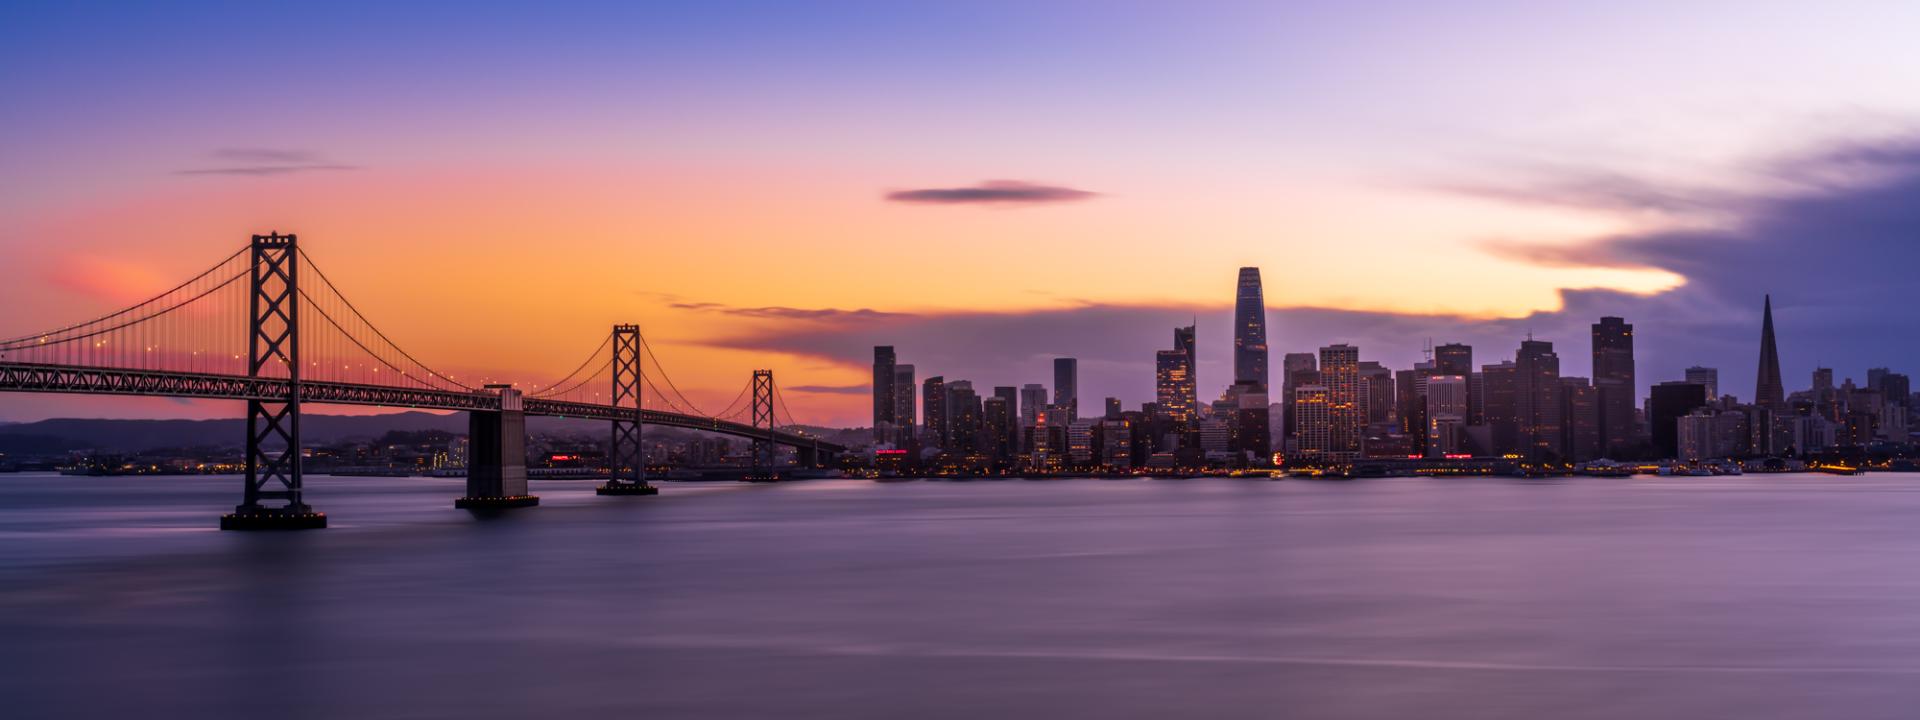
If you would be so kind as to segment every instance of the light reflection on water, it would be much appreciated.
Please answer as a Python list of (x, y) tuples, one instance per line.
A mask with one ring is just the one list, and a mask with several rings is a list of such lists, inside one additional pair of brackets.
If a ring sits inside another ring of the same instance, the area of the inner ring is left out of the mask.
[(0, 693), (11, 717), (191, 716), (386, 717), (720, 717), (1912, 718), (1920, 697), (1920, 476), (1515, 480), (1489, 478), (1283, 481), (810, 482), (774, 485), (671, 484), (656, 498), (598, 498), (588, 482), (536, 482), (543, 506), (484, 520), (450, 508), (461, 480), (312, 477), (309, 501), (330, 514), (332, 529), (291, 535), (223, 533), (210, 529), (238, 495), (238, 478), (72, 478), (0, 474)]

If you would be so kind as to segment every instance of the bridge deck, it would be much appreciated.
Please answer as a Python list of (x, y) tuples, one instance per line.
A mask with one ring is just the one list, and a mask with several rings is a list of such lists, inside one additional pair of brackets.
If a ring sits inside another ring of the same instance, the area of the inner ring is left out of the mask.
[[(288, 379), (41, 364), (0, 362), (0, 391), (277, 401), (289, 397)], [(501, 403), (498, 394), (304, 380), (299, 383), (301, 402), (462, 411), (498, 411)], [(650, 409), (641, 411), (644, 424), (700, 430), (750, 438), (767, 438), (769, 432), (745, 423)], [(612, 421), (630, 417), (631, 410), (605, 405), (526, 397), (523, 410), (529, 415)], [(804, 434), (775, 430), (770, 438), (778, 444), (840, 453), (845, 447)]]

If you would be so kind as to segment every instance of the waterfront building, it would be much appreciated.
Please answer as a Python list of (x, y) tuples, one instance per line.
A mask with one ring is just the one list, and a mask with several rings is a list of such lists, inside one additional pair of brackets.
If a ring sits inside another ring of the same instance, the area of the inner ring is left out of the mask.
[(1559, 360), (1551, 342), (1530, 339), (1522, 342), (1516, 356), (1517, 429), (1524, 457), (1536, 460), (1556, 460), (1563, 456), (1561, 431)]
[(1591, 327), (1592, 381), (1595, 391), (1601, 450), (1604, 455), (1615, 455), (1634, 444), (1636, 437), (1635, 427), (1636, 383), (1633, 326), (1618, 317), (1603, 317)]
[(1664, 459), (1679, 457), (1678, 427), (1679, 419), (1688, 415), (1696, 409), (1707, 406), (1706, 390), (1703, 385), (1681, 381), (1668, 381), (1653, 386), (1649, 401), (1649, 429), (1654, 446)]
[(1316, 383), (1301, 385), (1294, 389), (1293, 412), (1296, 424), (1295, 440), (1299, 457), (1308, 461), (1323, 461), (1329, 459), (1334, 450), (1332, 439), (1332, 418), (1330, 412), (1330, 392), (1327, 386)]
[(1328, 439), (1325, 453), (1335, 459), (1350, 459), (1358, 455), (1365, 416), (1360, 404), (1358, 347), (1343, 343), (1320, 348), (1320, 371), (1319, 384), (1327, 390)]

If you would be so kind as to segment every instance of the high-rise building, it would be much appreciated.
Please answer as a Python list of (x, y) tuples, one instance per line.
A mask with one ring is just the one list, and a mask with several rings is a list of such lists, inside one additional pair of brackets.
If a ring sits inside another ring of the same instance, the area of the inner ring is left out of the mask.
[(1396, 391), (1392, 371), (1375, 361), (1363, 361), (1359, 363), (1360, 391), (1362, 398), (1361, 406), (1364, 413), (1364, 423), (1371, 426), (1378, 425), (1383, 426), (1393, 421), (1396, 415)]
[(915, 366), (911, 364), (895, 364), (894, 369), (892, 387), (894, 402), (892, 422), (895, 428), (894, 442), (904, 444), (914, 436), (914, 429), (917, 422), (916, 405), (917, 387), (915, 377)]
[(1182, 350), (1161, 350), (1156, 352), (1156, 399), (1164, 416), (1172, 422), (1176, 431), (1184, 432), (1190, 429), (1195, 418), (1195, 408), (1192, 400), (1193, 384), (1190, 372), (1191, 358)]
[(996, 395), (982, 400), (982, 426), (983, 434), (990, 442), (984, 443), (980, 450), (991, 457), (997, 462), (1010, 462), (1015, 454), (1013, 450), (1015, 439), (1013, 433), (1017, 426), (1012, 420), (1012, 412), (1009, 398), (998, 393), (996, 388)]
[(1516, 356), (1516, 382), (1519, 437), (1523, 445), (1523, 452), (1529, 459), (1542, 460), (1560, 459), (1563, 454), (1562, 442), (1559, 360), (1550, 341), (1524, 340)]
[(1020, 450), (1021, 425), (1018, 420), (1019, 394), (1018, 388), (1013, 386), (996, 386), (992, 394), (1003, 401), (1007, 415), (1007, 421), (1004, 427), (999, 428), (1004, 439), (1009, 459)]
[(982, 399), (973, 388), (970, 381), (956, 380), (945, 384), (948, 433), (947, 449), (968, 452), (987, 452), (992, 448), (982, 442), (984, 423)]
[(1772, 410), (1777, 414), (1784, 414), (1787, 408), (1785, 401), (1769, 294), (1764, 298), (1762, 335), (1754, 403)]
[(1466, 417), (1470, 408), (1467, 376), (1460, 374), (1427, 375), (1425, 381), (1424, 410), (1419, 414), (1425, 417), (1427, 445), (1426, 453), (1430, 456), (1463, 454)]
[(1329, 434), (1327, 454), (1336, 459), (1350, 459), (1358, 456), (1366, 412), (1361, 407), (1358, 347), (1342, 343), (1320, 348), (1320, 382), (1328, 392), (1327, 409), (1329, 420)]
[(1269, 380), (1266, 316), (1260, 272), (1258, 267), (1242, 267), (1239, 272), (1236, 296), (1234, 349), (1235, 383), (1256, 383), (1263, 393), (1267, 391)]
[(1288, 353), (1283, 356), (1282, 396), (1283, 414), (1281, 433), (1283, 437), (1297, 437), (1297, 421), (1294, 415), (1294, 391), (1299, 385), (1306, 384), (1297, 377), (1300, 373), (1314, 373), (1315, 377), (1312, 382), (1317, 382), (1317, 359), (1313, 353)]
[(1679, 457), (1677, 428), (1679, 419), (1707, 405), (1706, 389), (1702, 385), (1680, 381), (1671, 381), (1653, 385), (1649, 405), (1649, 429), (1654, 446), (1664, 459)]
[(1432, 374), (1457, 375), (1467, 380), (1468, 411), (1463, 420), (1470, 425), (1482, 422), (1482, 409), (1474, 399), (1476, 395), (1473, 380), (1473, 346), (1460, 343), (1450, 343), (1440, 345), (1434, 348)]
[(894, 420), (896, 401), (894, 382), (896, 361), (894, 348), (890, 346), (874, 346), (873, 378), (873, 431), (876, 442), (888, 440)]
[(1637, 386), (1632, 325), (1617, 317), (1604, 317), (1591, 326), (1593, 383), (1597, 406), (1601, 453), (1614, 456), (1635, 443), (1635, 413)]
[(1174, 349), (1185, 353), (1187, 360), (1186, 375), (1190, 389), (1188, 404), (1197, 411), (1200, 406), (1198, 394), (1196, 326), (1192, 325), (1183, 328), (1174, 328)]
[(1064, 409), (1070, 422), (1077, 417), (1077, 359), (1062, 357), (1053, 360), (1054, 379), (1054, 404)]
[(1045, 407), (1048, 403), (1046, 387), (1036, 383), (1030, 383), (1022, 386), (1020, 393), (1019, 410), (1021, 421), (1023, 427), (1031, 427), (1035, 425), (1038, 416), (1044, 412)]
[(1563, 432), (1562, 446), (1565, 458), (1573, 462), (1583, 462), (1601, 457), (1598, 405), (1598, 393), (1586, 377), (1562, 377), (1560, 389), (1560, 410)]
[(1700, 384), (1706, 388), (1708, 401), (1713, 403), (1718, 397), (1718, 372), (1716, 368), (1695, 366), (1684, 369), (1684, 381)]
[(1123, 416), (1122, 402), (1118, 397), (1109, 397), (1105, 398), (1105, 412), (1102, 419), (1112, 420), (1119, 419)]
[(1488, 431), (1489, 452), (1494, 455), (1519, 455), (1523, 449), (1519, 431), (1520, 405), (1520, 395), (1517, 376), (1517, 365), (1512, 360), (1494, 364), (1484, 365), (1481, 374), (1484, 418)]
[(948, 429), (946, 391), (943, 376), (932, 376), (923, 381), (922, 410), (924, 422), (923, 444), (941, 447), (947, 447)]
[(1292, 402), (1296, 426), (1295, 433), (1299, 457), (1309, 461), (1321, 461), (1329, 459), (1332, 444), (1331, 419), (1329, 412), (1329, 388), (1319, 384), (1303, 384), (1295, 387)]

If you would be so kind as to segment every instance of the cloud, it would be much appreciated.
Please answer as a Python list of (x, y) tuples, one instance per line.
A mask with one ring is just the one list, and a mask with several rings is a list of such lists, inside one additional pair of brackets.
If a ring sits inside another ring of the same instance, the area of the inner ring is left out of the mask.
[(176, 175), (272, 176), (319, 171), (342, 171), (359, 170), (359, 166), (324, 161), (319, 154), (304, 150), (265, 148), (221, 148), (209, 153), (211, 157), (229, 164), (212, 167), (175, 170)]
[(802, 385), (784, 388), (786, 390), (794, 392), (824, 394), (859, 395), (871, 392), (871, 384), (841, 385)]
[(868, 321), (909, 317), (905, 313), (886, 312), (865, 308), (849, 310), (836, 308), (798, 308), (779, 306), (753, 307), (740, 307), (712, 302), (672, 302), (667, 306), (676, 309), (724, 314), (732, 316), (759, 319), (801, 320), (839, 322)]
[(1673, 188), (1612, 171), (1547, 166), (1524, 172), (1521, 179), (1484, 179), (1444, 181), (1428, 185), (1429, 189), (1512, 204), (1560, 207), (1621, 213), (1648, 212), (1678, 215), (1724, 212), (1737, 203), (1738, 197), (1723, 191), (1694, 188)]
[(920, 204), (1035, 204), (1077, 201), (1095, 197), (1098, 193), (1060, 186), (1053, 186), (1010, 180), (990, 180), (971, 187), (915, 189), (889, 192), (884, 196), (887, 201)]

